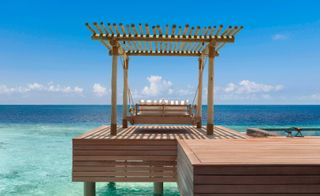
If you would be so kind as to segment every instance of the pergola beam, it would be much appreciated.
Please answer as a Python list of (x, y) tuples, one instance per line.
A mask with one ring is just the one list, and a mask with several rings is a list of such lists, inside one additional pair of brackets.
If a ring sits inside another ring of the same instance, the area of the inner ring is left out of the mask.
[[(126, 54), (128, 56), (199, 56), (203, 54), (201, 52), (193, 51), (127, 51)], [(218, 56), (218, 53), (217, 54)]]
[(85, 23), (87, 27), (92, 33), (91, 39), (99, 41), (110, 50), (110, 55), (112, 55), (112, 48), (110, 42), (117, 42), (121, 44), (118, 50), (118, 55), (122, 55), (125, 59), (128, 56), (199, 56), (201, 55), (208, 56), (209, 52), (208, 47), (209, 43), (216, 43), (215, 48), (215, 56), (218, 56), (219, 51), (225, 44), (234, 42), (236, 34), (240, 32), (243, 28), (242, 26), (229, 26), (225, 29), (222, 25), (216, 26), (209, 26), (201, 28), (200, 26), (194, 27), (190, 27), (187, 23), (184, 27), (173, 25), (170, 30), (168, 24), (163, 28), (159, 25), (154, 25), (149, 28), (149, 24), (145, 24), (145, 32), (143, 29), (143, 25), (140, 23), (137, 27), (133, 24), (129, 25), (107, 23), (106, 27), (103, 23), (100, 23), (94, 22), (91, 27), (89, 23)]
[(175, 36), (170, 35), (166, 36), (167, 35), (134, 35), (128, 36), (130, 35), (125, 35), (119, 34), (121, 35), (113, 34), (93, 34), (92, 37), (93, 40), (108, 40), (129, 41), (152, 41), (159, 42), (157, 41), (170, 42), (211, 42), (213, 41), (217, 43), (220, 42), (226, 42), (233, 43), (234, 41), (234, 36), (214, 36), (216, 35), (210, 36), (211, 35), (203, 36), (196, 36), (184, 35), (186, 36), (180, 35), (173, 35)]

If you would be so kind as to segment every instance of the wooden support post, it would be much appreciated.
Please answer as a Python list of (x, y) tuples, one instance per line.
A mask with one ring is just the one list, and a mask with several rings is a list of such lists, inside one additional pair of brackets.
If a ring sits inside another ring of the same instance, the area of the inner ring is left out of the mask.
[(214, 110), (213, 106), (214, 100), (214, 63), (215, 49), (215, 45), (214, 43), (210, 43), (209, 47), (208, 45), (209, 51), (209, 55), (208, 74), (208, 90), (207, 105), (208, 109), (207, 126), (207, 135), (211, 135), (213, 134), (214, 126), (213, 121), (214, 123)]
[(114, 41), (115, 42), (111, 42), (112, 46), (112, 79), (111, 83), (112, 95), (111, 101), (112, 105), (111, 126), (111, 135), (116, 135), (117, 133), (117, 67), (118, 55), (119, 43)]
[(96, 195), (96, 191), (95, 182), (84, 182), (84, 196), (94, 196)]
[(154, 195), (157, 196), (162, 196), (163, 194), (163, 182), (154, 182)]
[(199, 68), (198, 85), (197, 106), (197, 117), (198, 121), (197, 124), (197, 128), (201, 128), (202, 126), (202, 91), (203, 75), (204, 63), (204, 59), (202, 55), (199, 58)]
[(128, 114), (128, 59), (129, 61), (128, 57), (124, 59), (123, 74), (123, 85), (124, 83), (123, 90), (123, 113), (122, 126), (123, 128), (127, 128), (128, 126), (127, 116)]

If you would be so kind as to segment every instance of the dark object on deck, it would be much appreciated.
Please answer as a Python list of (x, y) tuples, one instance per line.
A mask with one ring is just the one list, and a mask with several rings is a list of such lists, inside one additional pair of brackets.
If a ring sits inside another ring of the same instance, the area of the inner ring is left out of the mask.
[(294, 137), (304, 137), (301, 131), (302, 131), (302, 128), (295, 127), (291, 127), (293, 128), (290, 128), (287, 130), (284, 131), (287, 133), (287, 137), (293, 137), (292, 132), (295, 131), (297, 132)]
[(272, 132), (257, 128), (248, 128), (246, 134), (247, 132), (247, 135), (254, 137), (261, 137), (276, 136), (280, 136), (277, 134)]

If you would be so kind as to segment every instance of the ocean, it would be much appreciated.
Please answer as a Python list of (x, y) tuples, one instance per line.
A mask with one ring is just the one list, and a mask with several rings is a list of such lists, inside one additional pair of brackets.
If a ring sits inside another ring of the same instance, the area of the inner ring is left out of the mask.
[[(3, 196), (33, 195), (67, 196), (82, 195), (82, 183), (73, 183), (71, 180), (71, 170), (72, 138), (100, 125), (110, 123), (111, 106), (93, 105), (43, 105), (39, 106), (29, 105), (0, 105), (0, 195)], [(215, 108), (215, 124), (225, 126), (240, 131), (244, 131), (249, 127), (262, 127), (266, 128), (281, 127), (286, 128), (294, 126), (301, 127), (320, 128), (320, 106), (316, 105), (283, 105), (279, 106), (265, 105), (217, 105)], [(97, 195), (108, 195), (112, 196), (133, 195), (152, 195), (153, 187), (151, 183), (118, 183), (114, 186), (111, 186), (107, 183), (97, 183)], [(164, 183), (165, 196), (178, 196), (179, 192), (175, 183)], [(121, 120), (121, 115), (122, 107), (118, 106), (119, 123)], [(206, 121), (206, 105), (203, 108), (203, 120)], [(320, 135), (319, 132), (311, 132), (315, 135)]]

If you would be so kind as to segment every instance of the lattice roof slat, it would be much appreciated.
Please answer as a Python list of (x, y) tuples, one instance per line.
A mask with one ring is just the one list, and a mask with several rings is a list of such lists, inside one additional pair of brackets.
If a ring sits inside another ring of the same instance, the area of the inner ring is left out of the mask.
[(112, 54), (112, 45), (118, 43), (120, 55), (136, 55), (159, 56), (194, 56), (207, 55), (207, 49), (209, 44), (213, 44), (217, 56), (219, 51), (225, 44), (234, 42), (236, 33), (237, 35), (243, 27), (233, 26), (235, 27), (229, 26), (225, 29), (222, 25), (216, 26), (194, 27), (187, 24), (182, 27), (174, 24), (172, 26), (166, 25), (162, 27), (159, 25), (154, 25), (150, 27), (147, 23), (144, 25), (140, 23), (136, 26), (133, 24), (126, 24), (106, 23), (108, 24), (94, 22), (92, 26), (86, 22), (86, 25), (92, 33), (92, 40), (99, 40)]

